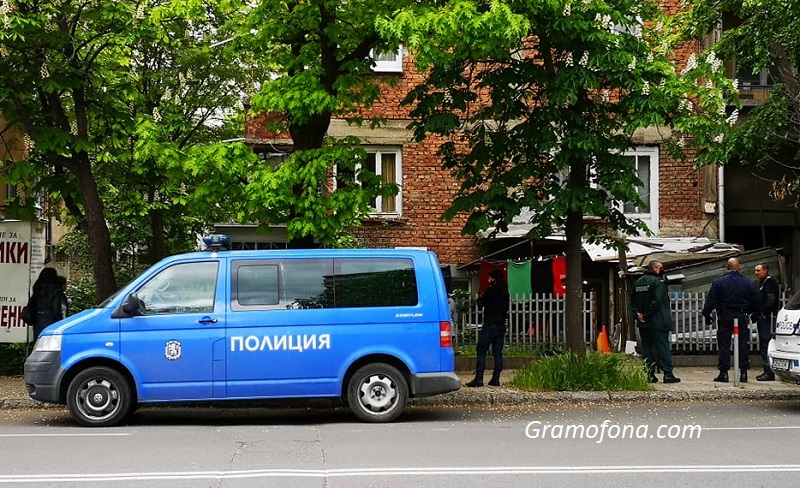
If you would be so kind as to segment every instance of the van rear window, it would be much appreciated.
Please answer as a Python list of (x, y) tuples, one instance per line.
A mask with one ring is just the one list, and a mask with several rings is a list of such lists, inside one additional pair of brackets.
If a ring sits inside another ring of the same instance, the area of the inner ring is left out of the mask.
[(237, 310), (262, 309), (362, 308), (370, 307), (414, 306), (419, 302), (416, 278), (412, 260), (399, 258), (346, 258), (342, 259), (299, 259), (234, 261), (232, 278), (233, 300), (232, 309)]

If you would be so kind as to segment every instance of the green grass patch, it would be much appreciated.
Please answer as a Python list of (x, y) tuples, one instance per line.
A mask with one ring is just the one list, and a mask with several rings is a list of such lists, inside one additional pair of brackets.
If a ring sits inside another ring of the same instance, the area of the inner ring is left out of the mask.
[(589, 351), (584, 357), (568, 352), (534, 361), (519, 370), (510, 385), (524, 390), (537, 391), (649, 391), (654, 389), (648, 381), (648, 376), (642, 359), (621, 353), (605, 354)]

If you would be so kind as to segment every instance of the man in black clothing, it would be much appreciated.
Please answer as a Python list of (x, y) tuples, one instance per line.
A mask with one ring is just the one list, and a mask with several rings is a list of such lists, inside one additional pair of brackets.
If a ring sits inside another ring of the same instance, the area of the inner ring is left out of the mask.
[(489, 274), (489, 286), (478, 299), (478, 305), (483, 308), (483, 326), (478, 335), (476, 369), (476, 374), (474, 379), (464, 386), (471, 387), (482, 387), (487, 353), (491, 345), (494, 362), (493, 376), (489, 382), (489, 386), (500, 386), (500, 374), (503, 368), (503, 351), (510, 297), (505, 282), (503, 270), (493, 269)]
[[(708, 326), (712, 324), (711, 312), (716, 309), (717, 317), (717, 340), (719, 352), (718, 375), (713, 381), (720, 382), (728, 382), (728, 371), (730, 367), (730, 352), (734, 321), (738, 319), (738, 324), (743, 330), (748, 331), (748, 315), (758, 312), (759, 308), (758, 291), (754, 284), (740, 273), (741, 267), (738, 258), (730, 258), (726, 264), (727, 272), (713, 282), (706, 299), (702, 312)], [(748, 334), (742, 334), (739, 338), (740, 382), (747, 382), (747, 372), (749, 368), (748, 341)]]
[(763, 368), (764, 372), (756, 378), (759, 381), (774, 381), (775, 377), (769, 363), (768, 352), (768, 346), (772, 336), (773, 325), (775, 317), (779, 309), (779, 291), (777, 283), (769, 274), (769, 268), (767, 264), (763, 263), (759, 263), (755, 265), (755, 275), (758, 280), (758, 284), (760, 297), (760, 313), (755, 314), (751, 317), (757, 324), (759, 340), (759, 350), (763, 363)]

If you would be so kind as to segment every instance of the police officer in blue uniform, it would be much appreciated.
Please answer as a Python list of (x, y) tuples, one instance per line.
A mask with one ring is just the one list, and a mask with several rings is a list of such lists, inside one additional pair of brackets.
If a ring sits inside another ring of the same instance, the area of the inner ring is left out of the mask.
[[(707, 326), (712, 324), (711, 312), (716, 309), (717, 315), (717, 340), (719, 352), (718, 375), (713, 381), (720, 382), (728, 382), (728, 371), (730, 367), (730, 352), (734, 321), (738, 318), (738, 324), (742, 330), (748, 331), (749, 315), (758, 312), (760, 308), (758, 290), (754, 284), (740, 273), (741, 265), (737, 258), (730, 258), (726, 265), (727, 272), (713, 282), (707, 296), (702, 312)], [(749, 348), (748, 341), (749, 333), (740, 334), (739, 342), (740, 382), (747, 382), (747, 371), (749, 367)]]

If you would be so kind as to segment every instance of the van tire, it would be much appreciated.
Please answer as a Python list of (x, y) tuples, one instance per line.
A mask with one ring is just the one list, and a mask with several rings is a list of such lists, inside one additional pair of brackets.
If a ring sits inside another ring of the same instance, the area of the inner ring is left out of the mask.
[(360, 420), (372, 423), (391, 422), (401, 415), (404, 411), (408, 396), (408, 386), (405, 378), (395, 367), (382, 363), (373, 363), (365, 366), (357, 370), (349, 380), (347, 391), (348, 404), (354, 413)]
[(94, 366), (86, 369), (77, 374), (70, 383), (67, 392), (67, 405), (74, 419), (83, 426), (96, 427), (106, 427), (119, 424), (130, 412), (132, 408), (132, 396), (130, 384), (124, 376), (114, 369), (102, 366)]

